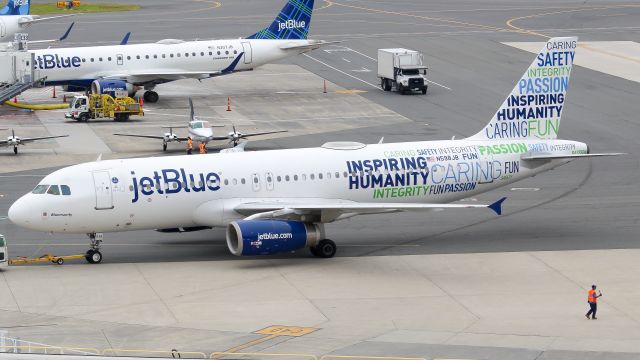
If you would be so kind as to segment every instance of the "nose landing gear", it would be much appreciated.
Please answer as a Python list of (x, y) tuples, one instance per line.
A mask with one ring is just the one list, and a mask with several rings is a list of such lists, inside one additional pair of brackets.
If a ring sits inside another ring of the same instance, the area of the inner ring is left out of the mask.
[(90, 239), (90, 249), (85, 253), (85, 258), (87, 262), (93, 264), (99, 264), (102, 260), (102, 255), (100, 251), (100, 246), (103, 240), (103, 233), (90, 233), (86, 235), (88, 235)]

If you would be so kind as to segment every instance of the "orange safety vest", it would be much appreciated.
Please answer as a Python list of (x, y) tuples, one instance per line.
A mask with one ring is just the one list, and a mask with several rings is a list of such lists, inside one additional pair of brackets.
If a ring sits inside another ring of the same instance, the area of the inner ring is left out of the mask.
[(187, 144), (187, 148), (191, 150), (193, 149), (193, 141), (190, 139), (188, 139)]
[(201, 154), (205, 154), (206, 152), (206, 148), (204, 144), (205, 143), (201, 143), (199, 146), (200, 155)]
[(588, 291), (588, 302), (592, 303), (596, 303), (597, 302), (597, 298), (595, 292), (596, 291), (592, 289)]

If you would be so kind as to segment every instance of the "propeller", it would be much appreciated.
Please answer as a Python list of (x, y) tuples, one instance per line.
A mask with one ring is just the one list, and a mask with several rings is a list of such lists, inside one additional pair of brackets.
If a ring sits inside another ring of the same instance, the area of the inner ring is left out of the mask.
[(240, 139), (242, 139), (243, 134), (236, 131), (235, 125), (233, 125), (233, 132), (229, 133), (229, 137), (231, 138), (230, 143), (232, 142), (234, 145), (234, 147), (238, 145)]

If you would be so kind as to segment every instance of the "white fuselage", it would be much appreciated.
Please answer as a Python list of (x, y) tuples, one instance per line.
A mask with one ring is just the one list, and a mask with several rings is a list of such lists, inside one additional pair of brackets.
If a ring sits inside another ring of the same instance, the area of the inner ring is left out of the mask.
[(19, 32), (24, 31), (25, 27), (19, 24), (21, 20), (33, 20), (33, 17), (29, 15), (5, 15), (0, 17), (0, 42), (10, 42), (14, 40), (14, 35)]
[(406, 203), (449, 203), (523, 179), (566, 163), (571, 160), (520, 160), (523, 154), (533, 152), (564, 154), (587, 153), (587, 147), (584, 143), (562, 140), (516, 140), (503, 142), (458, 140), (380, 144), (344, 147), (337, 144), (316, 148), (136, 159), (107, 160), (76, 165), (59, 170), (45, 177), (39, 184), (69, 186), (71, 195), (27, 194), (13, 204), (9, 212), (10, 218), (19, 225), (36, 230), (75, 233), (84, 233), (205, 226), (223, 226), (244, 216), (233, 210), (237, 204), (265, 200), (291, 203), (320, 203), (324, 201), (336, 201)]
[(125, 80), (132, 84), (161, 83), (186, 78), (206, 78), (228, 68), (240, 56), (233, 71), (249, 70), (258, 66), (284, 58), (289, 55), (299, 53), (295, 50), (282, 50), (280, 46), (294, 44), (307, 45), (309, 40), (272, 40), (239, 39), (235, 40), (224, 40), (177, 42), (87, 47), (32, 50), (35, 55), (35, 68), (40, 71), (41, 76), (47, 76), (46, 83), (51, 84), (87, 86), (94, 80), (102, 78), (116, 78)]

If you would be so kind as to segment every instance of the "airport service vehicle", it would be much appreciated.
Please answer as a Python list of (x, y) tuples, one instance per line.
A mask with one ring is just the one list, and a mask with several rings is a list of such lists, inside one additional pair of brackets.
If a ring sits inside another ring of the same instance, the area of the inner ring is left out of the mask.
[(428, 87), (426, 83), (426, 71), (427, 67), (423, 65), (423, 54), (417, 51), (400, 48), (391, 48), (389, 49), (378, 49), (378, 76), (381, 80), (381, 86), (384, 91), (390, 91), (394, 86), (398, 92), (403, 94), (413, 91), (419, 91), (426, 95)]
[[(156, 135), (123, 134), (117, 133), (113, 135), (120, 136), (156, 139), (162, 140), (163, 144), (163, 151), (167, 151), (167, 144), (171, 142), (180, 142), (187, 141), (187, 137), (179, 137), (177, 134), (173, 133), (173, 129), (186, 127), (188, 130), (188, 135), (196, 145), (202, 141), (206, 146), (210, 141), (223, 140), (229, 140), (230, 145), (232, 142), (234, 147), (242, 140), (255, 136), (279, 133), (287, 132), (287, 130), (269, 131), (264, 132), (244, 133), (238, 132), (233, 125), (233, 131), (224, 136), (214, 136), (212, 127), (224, 127), (224, 125), (212, 125), (207, 121), (201, 120), (196, 117), (192, 99), (189, 97), (190, 115), (190, 120), (187, 126), (164, 126), (161, 128), (168, 128), (169, 132), (160, 136)], [(243, 146), (237, 150), (243, 151)]]
[(151, 103), (158, 102), (159, 96), (154, 90), (156, 85), (176, 80), (189, 78), (200, 80), (241, 71), (249, 71), (259, 66), (312, 50), (329, 43), (307, 39), (314, 2), (313, 0), (288, 0), (282, 10), (270, 26), (246, 38), (204, 41), (185, 41), (173, 39), (166, 39), (154, 43), (33, 50), (36, 61), (36, 67), (42, 76), (47, 76), (46, 84), (51, 85), (64, 85), (67, 91), (82, 91), (90, 87), (93, 81), (117, 81), (120, 87), (127, 90), (129, 96), (133, 96), (142, 86), (145, 90), (144, 100)]
[[(0, 9), (0, 42), (4, 42), (13, 41), (16, 33), (24, 32), (27, 27), (34, 23), (56, 19), (63, 17), (72, 16), (70, 15), (65, 15), (41, 18), (37, 15), (29, 15), (30, 9), (30, 0), (9, 0), (4, 8)], [(43, 42), (51, 42), (49, 39)], [(35, 41), (39, 43), (44, 41)]]
[(8, 266), (8, 250), (6, 242), (4, 237), (1, 233), (0, 236), (0, 267), (4, 267)]
[[(18, 153), (18, 146), (28, 144), (26, 143), (42, 140), (58, 138), (64, 137), (68, 137), (69, 135), (50, 136), (27, 138), (22, 138), (15, 135), (14, 129), (11, 129), (12, 134), (5, 140), (0, 140), (0, 147), (8, 147), (12, 146), (15, 155), (19, 154)], [(7, 129), (0, 129), (1, 130), (9, 130)]]
[(114, 97), (109, 94), (93, 94), (74, 96), (70, 106), (71, 110), (65, 114), (65, 118), (72, 119), (83, 122), (87, 121), (90, 119), (109, 118), (118, 121), (128, 121), (131, 115), (138, 116), (144, 116), (143, 106), (134, 99), (125, 95), (122, 97)]
[[(227, 244), (231, 253), (239, 256), (266, 255), (309, 248), (313, 255), (329, 259), (336, 253), (336, 243), (325, 238), (324, 224), (360, 215), (408, 211), (458, 210), (489, 208), (500, 214), (503, 198), (489, 205), (452, 203), (544, 172), (576, 159), (617, 154), (592, 154), (585, 142), (556, 139), (577, 44), (577, 37), (562, 37), (549, 40), (489, 122), (480, 132), (466, 139), (375, 144), (348, 142), (329, 142), (317, 148), (309, 148), (187, 156), (155, 157), (109, 160), (79, 164), (58, 170), (46, 176), (33, 190), (14, 202), (7, 213), (11, 221), (20, 226), (39, 231), (89, 234), (91, 246), (86, 258), (91, 262), (102, 259), (96, 234), (120, 231), (154, 229), (167, 232), (191, 231), (225, 226)], [(51, 195), (50, 188), (68, 187), (68, 195)]]

